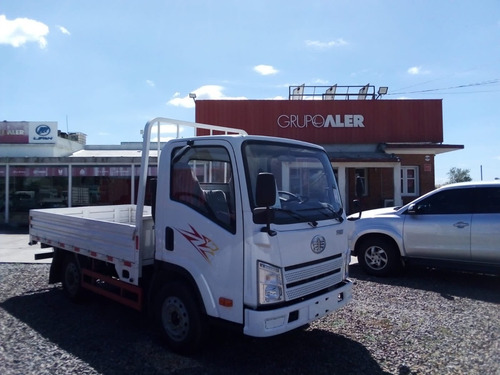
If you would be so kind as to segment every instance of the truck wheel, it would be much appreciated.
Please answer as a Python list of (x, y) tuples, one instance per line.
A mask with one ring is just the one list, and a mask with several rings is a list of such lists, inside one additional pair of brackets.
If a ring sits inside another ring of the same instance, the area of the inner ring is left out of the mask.
[(363, 242), (359, 245), (358, 256), (358, 261), (362, 269), (368, 274), (376, 276), (387, 276), (392, 275), (401, 270), (402, 266), (398, 249), (391, 241), (383, 238), (372, 238), (361, 241)]
[(81, 299), (83, 293), (81, 283), (81, 273), (79, 265), (73, 255), (67, 255), (64, 261), (62, 271), (62, 283), (63, 289), (66, 295), (73, 301), (77, 301)]
[(191, 289), (181, 282), (173, 282), (166, 285), (159, 293), (156, 300), (156, 315), (157, 323), (161, 333), (170, 349), (181, 354), (191, 354), (195, 352), (200, 348), (206, 337), (208, 328), (206, 318), (193, 295)]

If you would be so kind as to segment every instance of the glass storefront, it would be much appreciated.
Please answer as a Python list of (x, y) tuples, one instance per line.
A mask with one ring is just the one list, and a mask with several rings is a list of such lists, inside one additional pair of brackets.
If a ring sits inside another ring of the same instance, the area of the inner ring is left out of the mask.
[(131, 204), (131, 166), (101, 166), (97, 167), (81, 165), (72, 167), (72, 178), (71, 201), (72, 206), (102, 205), (115, 204)]
[[(68, 203), (68, 167), (56, 166), (10, 166), (9, 171), (9, 222), (14, 225), (28, 225), (28, 214), (30, 209), (39, 208), (67, 207)], [(5, 208), (2, 213), (5, 221)]]
[[(145, 198), (144, 205), (153, 205), (153, 197), (154, 191), (153, 187), (152, 180), (156, 180), (157, 176), (157, 166), (148, 166), (147, 180), (145, 194)], [(137, 204), (137, 196), (139, 189), (139, 177), (141, 169), (140, 166), (136, 166), (135, 170), (134, 185), (134, 196), (135, 194), (134, 204)]]
[(6, 167), (2, 166), (0, 166), (0, 225), (4, 223), (5, 221), (5, 213), (6, 205), (8, 205), (8, 200), (6, 194)]
[[(8, 224), (14, 226), (27, 226), (29, 222), (29, 210), (37, 208), (52, 208), (73, 206), (132, 204), (136, 200), (140, 170), (140, 166), (124, 165), (105, 165), (101, 166), (80, 164), (82, 165), (46, 166), (32, 166), (18, 165), (0, 166), (0, 224)], [(146, 192), (146, 204), (152, 204), (152, 191), (149, 182)], [(148, 181), (156, 176), (157, 172), (156, 166), (151, 166), (148, 172)]]

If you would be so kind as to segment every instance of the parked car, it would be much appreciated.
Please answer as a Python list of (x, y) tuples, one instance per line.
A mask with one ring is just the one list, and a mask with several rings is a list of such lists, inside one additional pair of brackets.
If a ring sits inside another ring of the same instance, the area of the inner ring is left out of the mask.
[(500, 181), (486, 183), (461, 183), (447, 185), (430, 192), (402, 207), (376, 209), (354, 214), (347, 218), (353, 222), (349, 239), (351, 254), (358, 257), (359, 264), (366, 273), (378, 276), (386, 276), (398, 273), (406, 264), (411, 262), (429, 265), (442, 266), (477, 271), (500, 273)]

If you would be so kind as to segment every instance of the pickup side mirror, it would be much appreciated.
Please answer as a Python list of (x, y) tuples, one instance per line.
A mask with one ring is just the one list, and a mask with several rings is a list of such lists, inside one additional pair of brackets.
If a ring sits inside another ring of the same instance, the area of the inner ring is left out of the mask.
[(274, 212), (271, 208), (276, 202), (277, 193), (275, 177), (272, 173), (258, 173), (256, 184), (256, 203), (257, 207), (253, 210), (253, 219), (256, 224), (266, 224), (266, 227), (262, 228), (262, 231), (266, 231), (271, 236), (277, 235), (275, 231), (271, 230), (270, 225), (274, 218)]
[(353, 205), (353, 207), (357, 212), (358, 210), (358, 217), (352, 217), (352, 216), (348, 218), (349, 221), (353, 221), (358, 220), (361, 218), (362, 212), (361, 202), (357, 199), (356, 199), (352, 201)]
[(418, 211), (416, 204), (411, 204), (408, 208), (407, 213), (410, 214), (414, 215), (418, 213), (417, 211)]

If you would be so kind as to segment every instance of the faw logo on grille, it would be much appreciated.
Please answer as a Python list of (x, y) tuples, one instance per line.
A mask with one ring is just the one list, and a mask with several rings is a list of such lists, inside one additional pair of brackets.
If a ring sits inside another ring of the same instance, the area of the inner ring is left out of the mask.
[(315, 235), (311, 241), (311, 249), (314, 253), (318, 254), (324, 251), (326, 247), (326, 240), (323, 236), (319, 235)]

